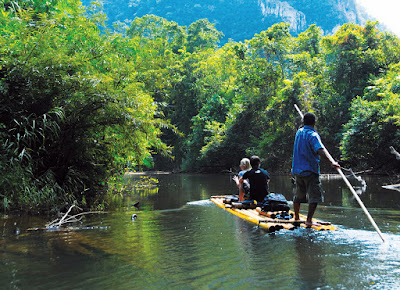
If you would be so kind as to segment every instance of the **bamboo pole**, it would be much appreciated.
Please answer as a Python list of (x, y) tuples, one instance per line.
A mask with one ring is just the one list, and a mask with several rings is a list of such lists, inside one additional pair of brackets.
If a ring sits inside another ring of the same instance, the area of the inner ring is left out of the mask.
[[(376, 231), (379, 235), (383, 242), (385, 242), (385, 240), (380, 230), (372, 217), (354, 189), (346, 177), (343, 173), (340, 167), (336, 168), (336, 169), (350, 190), (362, 209), (375, 229)], [(332, 163), (334, 160), (326, 148), (325, 149), (328, 158)], [(295, 103), (294, 105), (296, 110), (297, 110), (303, 120), (303, 115), (301, 111)]]

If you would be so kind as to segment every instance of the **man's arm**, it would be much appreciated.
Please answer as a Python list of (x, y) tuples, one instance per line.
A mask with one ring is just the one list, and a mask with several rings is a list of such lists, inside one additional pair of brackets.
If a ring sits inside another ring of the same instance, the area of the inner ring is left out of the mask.
[(330, 154), (325, 148), (322, 148), (317, 151), (317, 152), (320, 156), (328, 162), (330, 163), (333, 168), (340, 168), (340, 167), (339, 163), (334, 160)]

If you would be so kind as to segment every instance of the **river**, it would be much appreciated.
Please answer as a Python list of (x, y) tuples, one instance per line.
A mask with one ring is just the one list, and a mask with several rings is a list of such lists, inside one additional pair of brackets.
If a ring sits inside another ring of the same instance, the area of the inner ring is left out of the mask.
[[(331, 222), (339, 227), (337, 231), (317, 231), (301, 228), (291, 231), (283, 230), (273, 233), (269, 233), (223, 210), (209, 201), (210, 196), (236, 193), (236, 187), (230, 175), (159, 174), (150, 176), (159, 182), (151, 189), (131, 189), (124, 196), (124, 205), (115, 211), (87, 216), (80, 226), (69, 231), (27, 231), (33, 227), (42, 227), (48, 221), (43, 217), (0, 215), (0, 289), (9, 289), (173, 289), (263, 289), (267, 288), (282, 289), (358, 289), (362, 288), (381, 289), (400, 288), (400, 192), (385, 189), (380, 186), (391, 181), (389, 177), (363, 177), (367, 183), (367, 188), (360, 196), (388, 242), (383, 243), (341, 179), (335, 178), (324, 178), (325, 201), (317, 209), (315, 217)], [(289, 176), (272, 176), (270, 191), (284, 194), (289, 201), (293, 195), (293, 186)], [(130, 175), (126, 181), (141, 179), (140, 175)], [(132, 205), (139, 201), (139, 209)], [(130, 219), (134, 213), (138, 217), (134, 220)], [(306, 206), (302, 206), (302, 212), (306, 213)]]

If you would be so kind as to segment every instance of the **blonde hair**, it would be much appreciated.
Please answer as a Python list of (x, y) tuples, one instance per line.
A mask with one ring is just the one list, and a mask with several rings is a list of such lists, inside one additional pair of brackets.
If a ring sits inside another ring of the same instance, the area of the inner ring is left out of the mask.
[(248, 158), (244, 158), (240, 161), (240, 165), (244, 165), (245, 166), (245, 170), (251, 169), (250, 160)]

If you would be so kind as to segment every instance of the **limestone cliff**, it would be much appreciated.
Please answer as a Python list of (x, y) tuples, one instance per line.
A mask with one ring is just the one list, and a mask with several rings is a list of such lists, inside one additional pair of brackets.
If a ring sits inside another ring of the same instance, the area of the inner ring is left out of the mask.
[[(284, 1), (274, 0), (103, 0), (102, 3), (109, 20), (109, 24), (119, 21), (128, 24), (136, 17), (140, 17), (146, 14), (153, 14), (174, 21), (183, 26), (187, 26), (201, 18), (206, 18), (211, 22), (216, 24), (216, 28), (225, 34), (224, 43), (230, 39), (241, 41), (252, 38), (255, 34), (267, 29), (275, 23), (284, 22), (290, 23), (290, 31), (294, 36), (303, 31), (312, 24), (316, 24), (327, 34), (331, 34), (343, 23), (351, 22), (362, 25), (368, 20), (372, 20), (354, 0), (288, 0)], [(83, 0), (83, 5), (89, 5), (92, 0)]]

